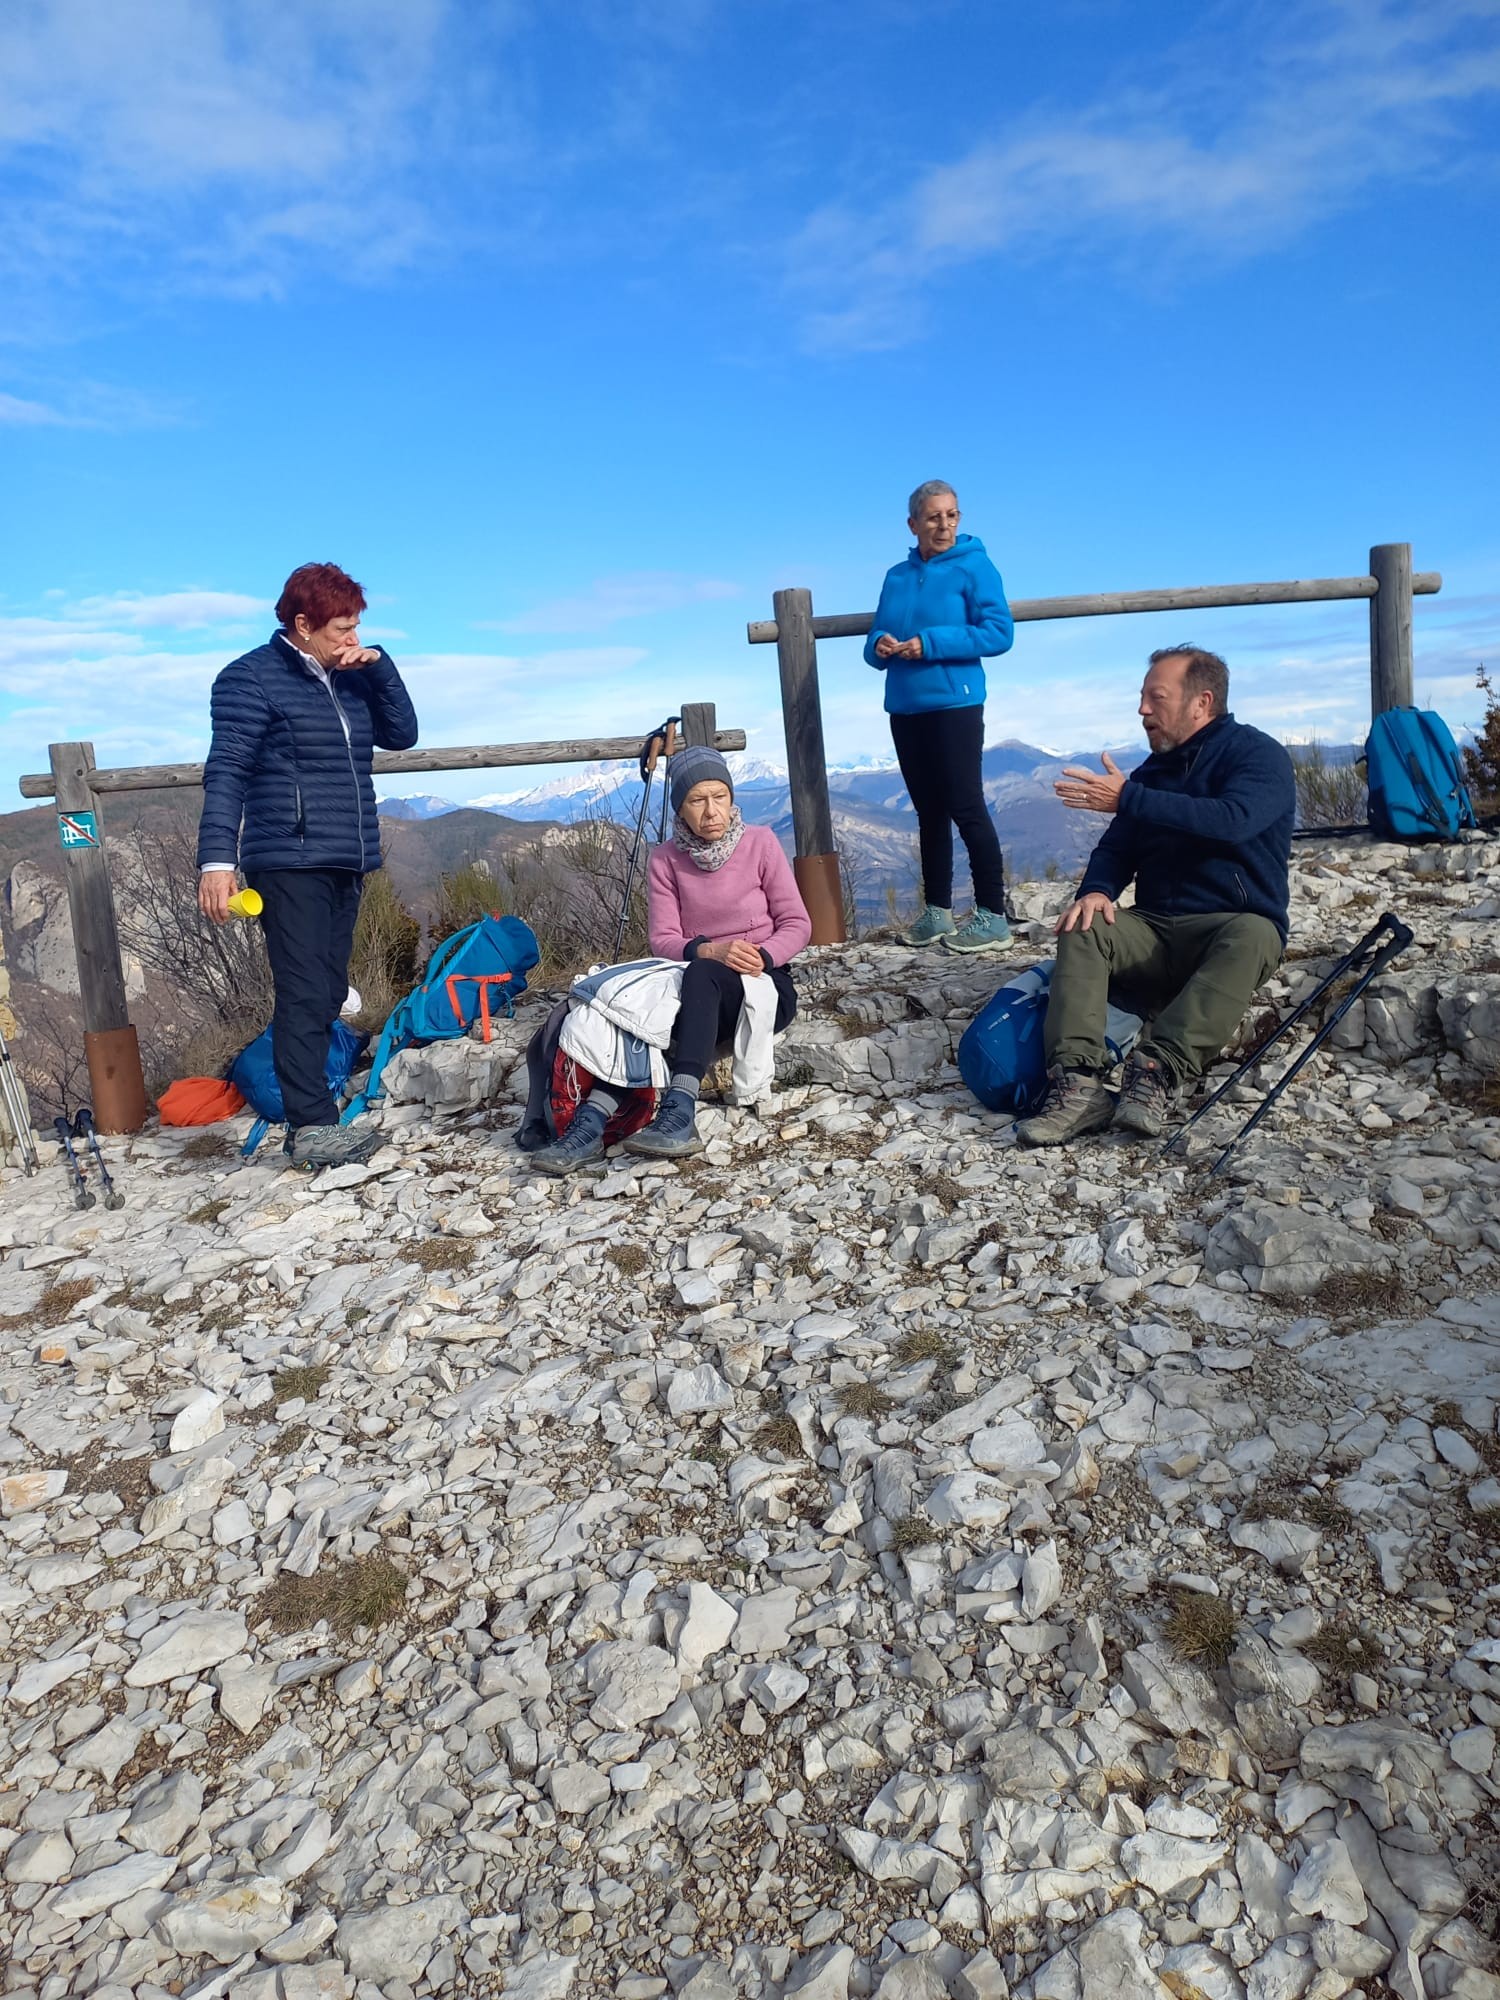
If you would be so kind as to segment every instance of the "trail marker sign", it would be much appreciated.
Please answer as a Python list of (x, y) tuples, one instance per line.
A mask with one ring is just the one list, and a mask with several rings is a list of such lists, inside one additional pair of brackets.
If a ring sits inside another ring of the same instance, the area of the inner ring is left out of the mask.
[(102, 844), (98, 828), (96, 813), (90, 810), (75, 810), (68, 812), (59, 812), (58, 820), (61, 843), (64, 849), (85, 848), (100, 848)]

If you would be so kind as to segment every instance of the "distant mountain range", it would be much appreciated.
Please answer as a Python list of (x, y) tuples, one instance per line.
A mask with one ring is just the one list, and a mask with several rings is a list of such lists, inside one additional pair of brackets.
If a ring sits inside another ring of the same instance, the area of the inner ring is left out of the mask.
[[(1052, 788), (1065, 764), (1097, 766), (1098, 750), (1064, 752), (1009, 739), (986, 749), (982, 765), (984, 786), (1012, 874), (1035, 875), (1054, 867), (1066, 877), (1077, 872), (1100, 833), (1100, 821), (1061, 806)], [(904, 907), (916, 902), (919, 876), (916, 821), (895, 761), (866, 758), (827, 770), (835, 833), (862, 912), (868, 916), (883, 910), (890, 891)], [(431, 794), (382, 798), (378, 809), (387, 819), (430, 820), (462, 810), (471, 829), (481, 813), (496, 813), (509, 822), (572, 823), (585, 818), (606, 818), (633, 829), (641, 805), (641, 783), (634, 763), (614, 762), (584, 765), (536, 785), (495, 792), (460, 806)], [(728, 759), (736, 778), (736, 797), (747, 820), (772, 827), (790, 854), (793, 846), (790, 792), (786, 771), (768, 761), (741, 755)], [(1121, 769), (1132, 770), (1148, 753), (1143, 742), (1109, 748)], [(1345, 764), (1359, 754), (1357, 746), (1323, 746), (1329, 764)], [(658, 778), (651, 794), (651, 838), (655, 838), (663, 791)], [(967, 887), (961, 843), (956, 843), (960, 898)]]

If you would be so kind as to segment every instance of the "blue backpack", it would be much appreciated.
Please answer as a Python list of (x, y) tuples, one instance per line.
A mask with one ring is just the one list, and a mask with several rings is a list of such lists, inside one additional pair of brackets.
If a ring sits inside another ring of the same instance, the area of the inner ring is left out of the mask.
[(1380, 838), (1406, 840), (1453, 840), (1463, 828), (1477, 826), (1476, 815), (1464, 782), (1458, 749), (1445, 723), (1434, 711), (1405, 707), (1386, 711), (1375, 718), (1365, 746), (1369, 828)]
[[(962, 1079), (980, 1102), (993, 1111), (1024, 1117), (1041, 1102), (1047, 1084), (1043, 1034), (1053, 961), (1022, 973), (1017, 979), (999, 989), (965, 1030), (957, 1050), (957, 1065)], [(1105, 1037), (1113, 1061), (1123, 1061), (1135, 1044), (1142, 1025), (1141, 1017), (1111, 1005), (1108, 1009)]]
[[(227, 1073), (228, 1081), (239, 1090), (257, 1116), (241, 1152), (247, 1159), (255, 1152), (269, 1125), (285, 1123), (285, 1108), (273, 1061), (271, 1031), (269, 1027), (236, 1056)], [(344, 1093), (355, 1063), (370, 1039), (348, 1027), (341, 1019), (332, 1024), (325, 1075), (329, 1090), (336, 1099)]]
[(517, 917), (490, 915), (451, 935), (428, 960), (422, 983), (393, 1009), (376, 1044), (364, 1089), (345, 1109), (341, 1122), (348, 1123), (380, 1098), (383, 1069), (392, 1056), (409, 1046), (463, 1036), (477, 1018), (487, 1024), (493, 1013), (513, 1014), (515, 998), (527, 990), (526, 973), (539, 963), (539, 945), (530, 927)]

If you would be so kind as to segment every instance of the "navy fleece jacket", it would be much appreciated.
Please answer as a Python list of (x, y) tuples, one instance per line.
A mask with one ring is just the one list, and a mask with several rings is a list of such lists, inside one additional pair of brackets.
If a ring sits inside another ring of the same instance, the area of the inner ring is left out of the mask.
[(368, 872), (380, 866), (380, 839), (372, 776), (372, 749), (407, 749), (417, 741), (418, 721), (394, 662), (381, 649), (377, 661), (332, 673), (327, 687), (308, 669), (297, 649), (278, 631), (267, 644), (227, 665), (214, 682), (211, 699), (212, 742), (204, 773), (204, 802), (198, 841), (198, 865), (236, 863), (245, 871), (323, 868)]
[(1133, 878), (1138, 909), (1162, 915), (1253, 913), (1270, 919), (1285, 942), (1288, 933), (1289, 857), (1295, 814), (1295, 785), (1291, 758), (1282, 744), (1227, 714), (1216, 718), (1178, 748), (1150, 756), (1128, 778), (1112, 822), (1090, 857), (1078, 894), (1101, 893), (1115, 899)]
[[(887, 573), (864, 654), (867, 664), (886, 673), (885, 711), (894, 714), (914, 714), (983, 704), (987, 690), (982, 658), (1004, 654), (1013, 644), (1014, 627), (1000, 575), (977, 537), (961, 533), (952, 549), (923, 560), (916, 549)], [(921, 661), (877, 659), (875, 644), (884, 633), (899, 640), (922, 639)]]

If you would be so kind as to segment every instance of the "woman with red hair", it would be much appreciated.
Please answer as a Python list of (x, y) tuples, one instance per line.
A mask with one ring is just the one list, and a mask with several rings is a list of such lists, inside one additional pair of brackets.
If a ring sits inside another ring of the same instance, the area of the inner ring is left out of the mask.
[(379, 1136), (341, 1126), (325, 1077), (331, 1029), (347, 995), (349, 958), (363, 875), (380, 866), (380, 839), (372, 776), (373, 749), (409, 749), (418, 738), (416, 713), (396, 668), (382, 648), (362, 646), (357, 626), (367, 601), (360, 585), (335, 564), (313, 562), (292, 572), (275, 607), (280, 626), (269, 642), (228, 665), (215, 680), (211, 698), (212, 741), (204, 775), (204, 803), (198, 845), (200, 910), (214, 922), (224, 922), (239, 870), (264, 901), (261, 918), (275, 986), (271, 1049), (287, 1117), (287, 1150), (295, 1164), (308, 1169), (368, 1158)]

